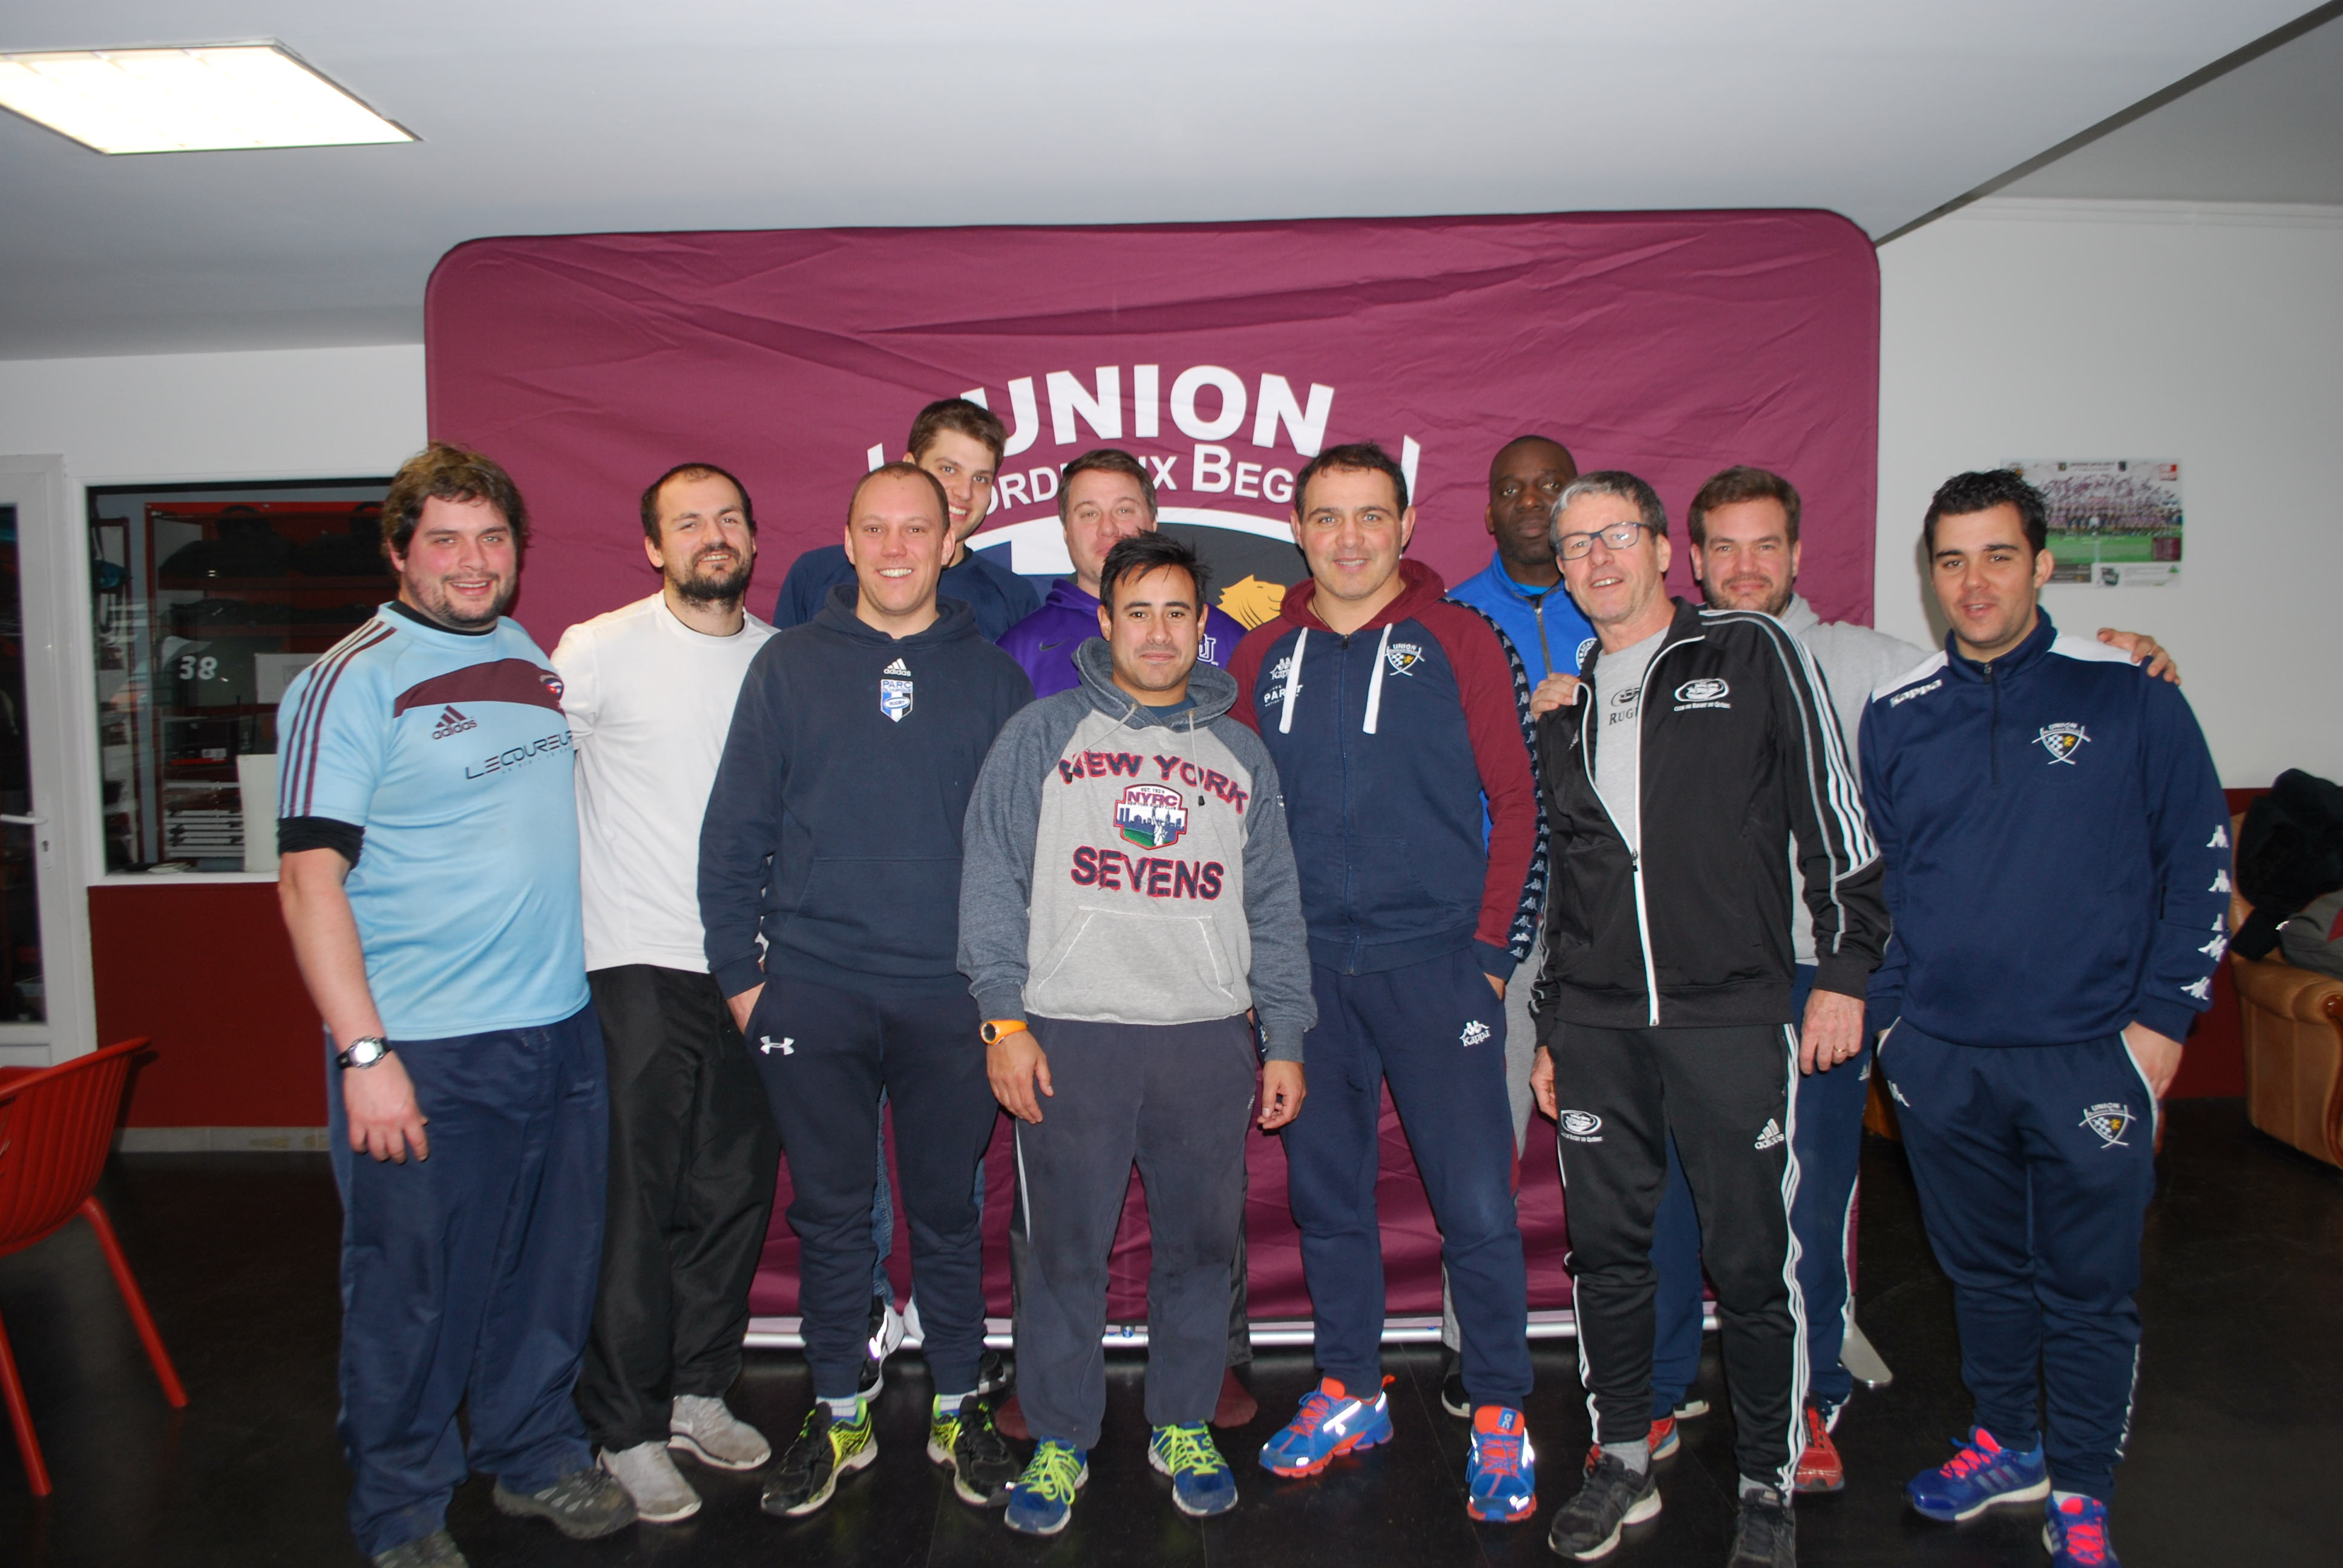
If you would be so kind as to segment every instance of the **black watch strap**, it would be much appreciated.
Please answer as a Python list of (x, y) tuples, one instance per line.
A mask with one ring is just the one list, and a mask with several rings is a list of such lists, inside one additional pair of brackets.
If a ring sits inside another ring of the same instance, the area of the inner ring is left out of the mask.
[(336, 1059), (337, 1065), (345, 1069), (365, 1069), (377, 1064), (392, 1049), (388, 1040), (379, 1036), (360, 1038), (353, 1040), (348, 1047), (337, 1052)]

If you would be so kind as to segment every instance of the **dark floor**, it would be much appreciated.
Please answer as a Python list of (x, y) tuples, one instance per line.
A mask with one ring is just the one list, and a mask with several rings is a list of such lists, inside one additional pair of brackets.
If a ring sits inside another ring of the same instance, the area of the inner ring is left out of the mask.
[[(146, 1156), (117, 1159), (103, 1190), (193, 1399), (176, 1415), (163, 1402), (85, 1226), (0, 1263), (0, 1311), (19, 1359), (57, 1491), (37, 1504), (0, 1435), (0, 1564), (357, 1564), (341, 1523), (346, 1481), (333, 1434), (337, 1207), (322, 1156)], [(1224, 1437), (1244, 1495), (1236, 1513), (1205, 1525), (1182, 1518), (1144, 1462), (1136, 1361), (1113, 1361), (1108, 1433), (1070, 1531), (1050, 1543), (1029, 1542), (957, 1502), (922, 1459), (925, 1370), (909, 1357), (879, 1407), (882, 1457), (812, 1520), (786, 1525), (757, 1513), (758, 1479), (688, 1467), (709, 1501), (698, 1519), (579, 1546), (493, 1513), (483, 1480), (458, 1493), (450, 1525), (476, 1564), (1066, 1563), (1548, 1563), (1544, 1530), (1588, 1435), (1573, 1351), (1564, 1341), (1541, 1349), (1530, 1425), (1546, 1461), (1540, 1514), (1524, 1526), (1474, 1526), (1463, 1515), (1460, 1480), (1465, 1430), (1438, 1410), (1436, 1351), (1393, 1354), (1395, 1442), (1308, 1483), (1272, 1483), (1252, 1454), (1311, 1383), (1306, 1355), (1266, 1352), (1252, 1375), (1264, 1412), (1251, 1431)], [(2129, 1564), (2335, 1564), (2343, 1552), (2343, 1176), (2250, 1131), (2233, 1100), (2176, 1104), (2149, 1230), (2145, 1354), (2131, 1459), (2121, 1473), (2116, 1542)], [(2041, 1564), (2037, 1515), (2017, 1509), (1958, 1529), (1921, 1522), (1900, 1506), (1901, 1482), (1942, 1457), (1965, 1420), (1946, 1284), (1920, 1241), (1908, 1177), (1896, 1145), (1874, 1140), (1866, 1151), (1860, 1317), (1897, 1379), (1851, 1403), (1838, 1432), (1852, 1479), (1845, 1493), (1798, 1507), (1805, 1563)], [(1731, 1436), (1712, 1347), (1701, 1385), (1721, 1411), (1688, 1426), (1685, 1451), (1663, 1469), (1665, 1513), (1631, 1536), (1616, 1563), (1711, 1565), (1722, 1561), (1730, 1522)], [(775, 1436), (792, 1429), (809, 1394), (803, 1366), (789, 1353), (753, 1352), (735, 1405)]]

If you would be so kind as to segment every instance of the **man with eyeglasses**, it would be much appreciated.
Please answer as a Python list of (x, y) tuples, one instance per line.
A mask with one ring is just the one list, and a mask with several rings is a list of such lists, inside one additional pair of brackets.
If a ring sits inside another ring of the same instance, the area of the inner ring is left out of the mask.
[[(1645, 481), (1609, 470), (1582, 477), (1563, 492), (1553, 526), (1565, 584), (1597, 631), (1577, 704), (1540, 719), (1537, 733), (1554, 872), (1538, 1009), (1539, 1056), (1533, 1080), (1542, 1110), (1555, 1119), (1569, 1194), (1580, 1346), (1598, 1425), (1584, 1487), (1556, 1515), (1548, 1540), (1559, 1555), (1590, 1561), (1614, 1549), (1624, 1527), (1660, 1512), (1649, 1439), (1654, 1278), (1650, 1249), (1672, 1139), (1703, 1218), (1736, 1425), (1739, 1508), (1729, 1562), (1733, 1568), (1781, 1568), (1796, 1561), (1790, 1498), (1802, 1435), (1804, 1368), (1788, 1201), (1796, 1186), (1790, 1094), (1803, 1040), (1817, 1062), (1851, 1059), (1862, 1047), (1863, 992), (1887, 936), (1877, 855), (1822, 678), (1789, 632), (1765, 614), (1696, 608), (1664, 591), (1671, 550), (1664, 508)], [(1795, 841), (1813, 925), (1818, 973), (1800, 1029), (1792, 1027), (1791, 862), (1766, 846)]]

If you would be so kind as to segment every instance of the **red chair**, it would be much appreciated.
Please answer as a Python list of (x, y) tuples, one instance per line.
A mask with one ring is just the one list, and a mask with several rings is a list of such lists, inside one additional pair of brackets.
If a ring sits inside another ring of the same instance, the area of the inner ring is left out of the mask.
[[(111, 1141), (133, 1054), (147, 1047), (149, 1040), (136, 1038), (49, 1069), (12, 1076), (0, 1082), (0, 1257), (20, 1251), (54, 1235), (77, 1213), (88, 1219), (170, 1405), (183, 1409), (188, 1402), (104, 1209), (93, 1193)], [(45, 1497), (52, 1490), (5, 1328), (0, 1326), (0, 1386), (34, 1494)]]

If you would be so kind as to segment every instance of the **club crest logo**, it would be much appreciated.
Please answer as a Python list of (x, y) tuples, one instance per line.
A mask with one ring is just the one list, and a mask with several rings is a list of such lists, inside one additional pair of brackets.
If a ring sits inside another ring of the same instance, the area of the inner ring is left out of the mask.
[(880, 682), (880, 709), (890, 720), (898, 723), (913, 709), (913, 681), (907, 678), (882, 678)]
[(1574, 659), (1574, 667), (1583, 670), (1588, 657), (1596, 646), (1597, 639), (1594, 636), (1582, 639), (1575, 651)]
[(2076, 765), (2073, 758), (2081, 746), (2089, 739), (2081, 724), (2061, 722), (2045, 726), (2037, 734), (2036, 740), (2049, 754), (2052, 764)]
[(1188, 827), (1188, 809), (1181, 792), (1161, 785), (1141, 785), (1127, 786), (1115, 807), (1114, 820), (1121, 837), (1131, 843), (1151, 849), (1162, 849), (1177, 843)]
[(1563, 1136), (1575, 1141), (1589, 1142), (1601, 1141), (1602, 1120), (1599, 1115), (1574, 1110), (1564, 1110), (1558, 1116), (1559, 1128)]
[(2101, 1138), (2103, 1147), (2129, 1146), (2123, 1136), (2133, 1125), (2134, 1118), (2127, 1103), (2102, 1102), (2087, 1108), (2079, 1125), (2086, 1127)]
[(537, 676), (557, 702), (563, 697), (566, 689), (563, 680), (555, 673), (548, 670), (539, 669)]
[(1477, 1019), (1467, 1021), (1460, 1034), (1460, 1042), (1463, 1047), (1468, 1048), (1483, 1044), (1492, 1038), (1492, 1031), (1487, 1024)]
[(1729, 683), (1721, 678), (1697, 678), (1682, 684), (1674, 693), (1676, 702), (1700, 706), (1714, 703), (1728, 696)]
[(1423, 659), (1423, 650), (1420, 645), (1410, 643), (1393, 643), (1387, 646), (1384, 658), (1387, 666), (1393, 674), (1412, 676), (1414, 668)]

